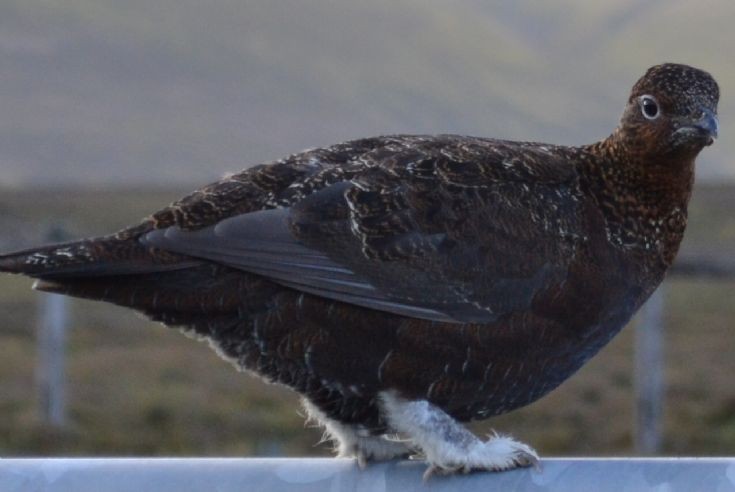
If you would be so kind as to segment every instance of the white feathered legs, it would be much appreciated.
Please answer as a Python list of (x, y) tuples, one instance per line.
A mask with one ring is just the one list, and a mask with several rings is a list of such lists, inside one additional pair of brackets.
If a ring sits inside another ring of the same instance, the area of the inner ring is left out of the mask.
[(304, 400), (303, 405), (310, 420), (314, 421), (325, 429), (324, 440), (333, 440), (337, 457), (354, 457), (361, 468), (365, 467), (369, 461), (384, 461), (401, 458), (407, 458), (414, 452), (405, 441), (391, 439), (386, 436), (373, 436), (354, 427), (342, 424), (329, 418), (320, 410), (308, 401)]
[(429, 465), (425, 477), (438, 473), (444, 474), (477, 470), (498, 471), (520, 467), (535, 466), (538, 462), (538, 456), (532, 448), (509, 437), (497, 435), (492, 436), (486, 441), (481, 440), (443, 411), (425, 400), (408, 401), (390, 392), (383, 392), (381, 397), (384, 414), (391, 428), (397, 432), (406, 435), (414, 447), (422, 451)]
[(538, 456), (532, 448), (507, 436), (493, 435), (486, 442), (480, 439), (439, 408), (425, 400), (406, 400), (391, 392), (385, 392), (380, 395), (381, 409), (392, 431), (406, 438), (402, 440), (391, 439), (385, 436), (372, 436), (355, 428), (330, 419), (308, 401), (303, 402), (310, 419), (316, 421), (325, 428), (325, 437), (334, 441), (338, 457), (355, 457), (362, 468), (371, 460), (381, 461), (402, 458), (418, 453), (424, 456), (429, 465), (424, 477), (434, 474), (445, 474), (474, 471), (501, 471), (520, 467), (537, 466)]

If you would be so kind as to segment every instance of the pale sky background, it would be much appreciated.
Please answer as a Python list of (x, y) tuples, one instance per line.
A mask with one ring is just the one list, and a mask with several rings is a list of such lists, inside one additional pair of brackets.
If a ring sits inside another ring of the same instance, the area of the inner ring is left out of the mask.
[(735, 181), (735, 65), (735, 3), (731, 0), (678, 1), (584, 0), (498, 2), (481, 0), (207, 0), (3, 0), (0, 4), (0, 186), (137, 184), (162, 185), (204, 184), (226, 173), (310, 147), (326, 145), (352, 138), (391, 133), (456, 133), (567, 144), (587, 143), (606, 136), (617, 123), (631, 85), (651, 65), (667, 61), (687, 63), (710, 71), (721, 85), (721, 139), (699, 158), (698, 176), (701, 182)]

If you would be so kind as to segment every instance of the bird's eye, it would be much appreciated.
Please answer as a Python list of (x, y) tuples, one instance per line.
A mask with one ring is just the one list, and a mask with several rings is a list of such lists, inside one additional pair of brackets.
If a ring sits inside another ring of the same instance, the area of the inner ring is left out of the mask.
[(653, 96), (645, 95), (640, 97), (640, 102), (641, 110), (644, 117), (650, 120), (656, 119), (659, 116), (660, 112), (658, 104)]

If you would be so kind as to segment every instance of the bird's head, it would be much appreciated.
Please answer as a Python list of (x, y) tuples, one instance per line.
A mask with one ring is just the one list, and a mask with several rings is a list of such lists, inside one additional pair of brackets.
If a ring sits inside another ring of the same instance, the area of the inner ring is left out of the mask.
[(666, 63), (652, 67), (636, 83), (633, 87), (617, 133), (627, 148), (646, 156), (672, 157), (676, 156), (692, 158), (704, 147), (713, 143), (718, 133), (717, 105), (719, 97), (719, 88), (712, 76), (705, 71), (681, 64)]

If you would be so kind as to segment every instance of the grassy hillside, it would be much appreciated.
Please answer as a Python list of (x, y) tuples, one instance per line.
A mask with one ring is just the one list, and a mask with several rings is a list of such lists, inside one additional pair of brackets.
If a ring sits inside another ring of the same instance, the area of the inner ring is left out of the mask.
[[(72, 300), (72, 328), (69, 341), (69, 428), (57, 433), (43, 426), (36, 411), (36, 393), (34, 383), (36, 311), (41, 293), (31, 292), (29, 280), (0, 275), (0, 455), (89, 454), (120, 455), (245, 455), (270, 454), (307, 455), (328, 454), (326, 447), (314, 447), (320, 436), (319, 430), (305, 428), (296, 397), (288, 391), (237, 372), (203, 345), (118, 307), (86, 301)], [(667, 284), (665, 454), (730, 455), (735, 447), (735, 387), (731, 384), (735, 366), (735, 306), (732, 302), (733, 281), (671, 279)], [(510, 433), (535, 445), (545, 455), (602, 455), (631, 453), (633, 418), (632, 330), (628, 328), (575, 376), (556, 391), (525, 409), (475, 425), (475, 430), (486, 434), (491, 428)], [(13, 223), (19, 234), (4, 238), (0, 249), (36, 242), (47, 224), (62, 221), (74, 235), (102, 234), (131, 223), (184, 191), (131, 191), (107, 189), (81, 190), (27, 192), (0, 190), (1, 219)], [(691, 223), (684, 252), (712, 251), (731, 256), (735, 246), (734, 187), (704, 187), (697, 190), (691, 212)]]
[(721, 140), (706, 154), (700, 175), (711, 180), (735, 174), (730, 156), (735, 152), (734, 104), (735, 68), (725, 47), (735, 44), (735, 32), (728, 27), (735, 12), (735, 4), (727, 0), (622, 1), (500, 2), (461, 0), (450, 4), (440, 0), (309, 1), (215, 0), (205, 4), (191, 0), (66, 0), (7, 0), (0, 3), (0, 105), (6, 118), (0, 118), (0, 184), (57, 183), (185, 183), (212, 179), (226, 172), (305, 148), (373, 134), (454, 132), (518, 139), (580, 144), (606, 136), (616, 123), (630, 87), (648, 66), (665, 61), (687, 62), (712, 71), (723, 87)]

